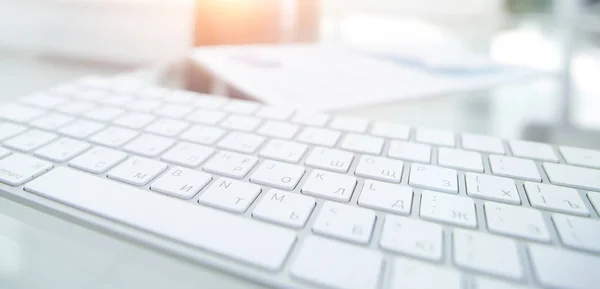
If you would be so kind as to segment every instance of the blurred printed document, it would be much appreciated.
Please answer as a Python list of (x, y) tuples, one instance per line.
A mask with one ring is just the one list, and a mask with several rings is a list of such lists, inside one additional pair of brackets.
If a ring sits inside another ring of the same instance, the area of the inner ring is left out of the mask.
[(246, 46), (221, 46), (195, 49), (192, 57), (195, 62), (217, 78), (250, 98), (269, 104), (291, 106), (301, 109), (331, 111), (408, 99), (427, 97), (449, 92), (464, 91), (486, 88), (510, 81), (522, 81), (524, 77), (533, 75), (531, 71), (497, 64), (485, 57), (459, 51), (447, 51), (440, 47), (428, 50), (421, 47), (368, 48), (360, 47), (315, 45), (248, 45)]

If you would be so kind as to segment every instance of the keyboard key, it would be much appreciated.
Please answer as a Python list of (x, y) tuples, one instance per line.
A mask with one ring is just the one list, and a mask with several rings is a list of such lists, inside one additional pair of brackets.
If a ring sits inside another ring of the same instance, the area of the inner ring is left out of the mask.
[(238, 152), (250, 154), (254, 153), (260, 146), (264, 142), (265, 138), (257, 135), (239, 132), (231, 132), (224, 137), (217, 145), (220, 149), (221, 148)]
[(496, 155), (489, 155), (490, 166), (493, 174), (500, 176), (516, 178), (532, 181), (540, 182), (541, 178), (535, 164), (532, 160)]
[(11, 151), (4, 148), (0, 147), (0, 159), (5, 157), (11, 154), (13, 153)]
[(598, 274), (598, 268), (600, 268), (600, 258), (597, 256), (576, 252), (561, 249), (554, 247), (546, 246), (535, 244), (529, 244), (529, 254), (531, 261), (533, 271), (541, 285), (548, 288), (566, 288), (589, 289), (595, 289), (600, 283), (600, 274)]
[(315, 147), (312, 151), (308, 156), (305, 163), (308, 166), (324, 169), (337, 172), (347, 172), (352, 162), (354, 155), (348, 152), (339, 150), (320, 147)]
[(140, 134), (138, 131), (123, 128), (111, 126), (91, 136), (89, 140), (98, 144), (110, 147), (116, 148), (120, 147), (126, 143), (130, 141)]
[[(61, 127), (74, 120), (74, 118), (70, 116), (59, 113), (50, 113), (38, 118), (37, 118), (30, 122), (30, 125), (41, 129), (50, 130), (56, 130)], [(0, 123), (0, 132), (3, 129)], [(0, 135), (0, 141), (2, 138)]]
[(24, 126), (7, 122), (0, 122), (0, 141), (10, 138), (20, 133), (24, 132), (24, 131), (28, 129)]
[(251, 215), (255, 218), (274, 223), (295, 228), (299, 228), (303, 227), (310, 216), (316, 204), (315, 200), (313, 198), (299, 194), (286, 192), (275, 189), (271, 189), (263, 196)]
[(484, 174), (466, 173), (465, 176), (467, 192), (468, 195), (473, 197), (512, 204), (521, 204), (521, 200), (515, 184), (514, 180), (506, 178), (498, 177)]
[(107, 94), (106, 96), (97, 100), (99, 102), (108, 105), (119, 106), (123, 106), (130, 101), (134, 99), (133, 98), (129, 96), (118, 94)]
[(143, 134), (141, 135), (124, 146), (124, 150), (132, 153), (147, 157), (154, 157), (158, 156), (175, 144), (175, 141), (171, 139), (150, 134)]
[(42, 130), (32, 129), (5, 141), (4, 144), (6, 147), (24, 152), (29, 152), (41, 147), (49, 143), (58, 137), (56, 134), (43, 131)]
[(368, 120), (364, 118), (355, 117), (339, 116), (335, 116), (331, 121), (328, 126), (333, 129), (338, 130), (349, 132), (362, 133), (366, 132), (369, 124)]
[(89, 144), (85, 142), (73, 139), (67, 138), (61, 138), (35, 151), (34, 155), (56, 162), (65, 162), (78, 155), (90, 148)]
[(204, 109), (198, 109), (187, 116), (186, 119), (187, 120), (194, 123), (202, 124), (215, 125), (224, 119), (228, 115), (225, 113), (220, 111), (216, 111)]
[(590, 213), (576, 190), (569, 188), (561, 187), (545, 184), (525, 182), (524, 186), (530, 201), (532, 207), (559, 212), (588, 216)]
[(291, 139), (295, 136), (299, 129), (299, 126), (292, 124), (283, 122), (273, 121), (267, 121), (259, 128), (257, 132), (262, 135), (270, 137), (285, 139)]
[(597, 253), (600, 253), (600, 233), (600, 221), (585, 218), (568, 216), (559, 214), (554, 214), (552, 218), (559, 235), (563, 243), (567, 246), (576, 249), (584, 250)]
[(438, 148), (438, 165), (440, 166), (464, 170), (468, 171), (479, 172), (484, 172), (483, 166), (482, 157), (479, 153), (456, 149), (450, 148)]
[(62, 105), (56, 108), (57, 111), (68, 114), (73, 115), (81, 115), (91, 110), (97, 106), (95, 103), (87, 101), (72, 101), (64, 105)]
[(376, 215), (370, 210), (355, 207), (332, 202), (325, 202), (312, 228), (315, 233), (336, 238), (347, 241), (356, 243), (365, 244), (369, 242), (376, 219)]
[(542, 242), (546, 242), (550, 241), (550, 236), (541, 212), (533, 209), (490, 202), (486, 202), (484, 206), (488, 229), (492, 232), (500, 234), (534, 240)]
[(358, 203), (361, 206), (393, 213), (406, 215), (410, 214), (412, 202), (413, 192), (411, 188), (407, 186), (392, 184), (370, 180), (366, 180), (362, 188)]
[(402, 175), (403, 166), (403, 162), (386, 158), (363, 155), (360, 160), (355, 170), (355, 175), (363, 177), (369, 178), (395, 183), (400, 183)]
[(280, 140), (276, 139), (272, 139), (267, 143), (259, 153), (260, 156), (276, 160), (288, 162), (293, 163), (298, 163), (305, 153), (309, 146), (291, 141)]
[(145, 185), (160, 174), (167, 169), (167, 165), (161, 162), (150, 159), (139, 157), (132, 157), (114, 168), (108, 172), (108, 177), (117, 180), (136, 186), (141, 186)]
[(193, 125), (188, 129), (181, 134), (180, 137), (181, 139), (200, 144), (208, 145), (212, 145), (224, 136), (227, 131), (216, 127), (200, 125)]
[(222, 107), (223, 110), (229, 112), (241, 114), (251, 114), (253, 113), (260, 108), (260, 105), (256, 102), (244, 100), (236, 99), (232, 99), (226, 104)]
[(264, 106), (260, 108), (256, 114), (258, 117), (267, 119), (284, 121), (294, 114), (294, 110), (286, 107), (268, 106)]
[(132, 110), (139, 112), (144, 113), (150, 112), (164, 105), (161, 101), (156, 100), (152, 99), (138, 99), (128, 102), (125, 106), (126, 108)]
[(394, 263), (393, 270), (391, 274), (391, 288), (398, 289), (402, 288), (419, 289), (444, 288), (445, 289), (461, 289), (463, 284), (461, 275), (459, 271), (453, 270), (446, 267), (416, 261), (405, 258), (395, 258)]
[(462, 141), (462, 147), (465, 149), (477, 151), (486, 153), (505, 154), (505, 151), (503, 143), (501, 139), (494, 137), (481, 135), (469, 134), (463, 134), (461, 139)]
[(259, 184), (285, 190), (293, 190), (301, 179), (305, 172), (304, 167), (269, 160), (265, 160), (251, 176), (249, 181)]
[(303, 112), (299, 111), (301, 112), (296, 112), (294, 116), (291, 120), (292, 122), (300, 124), (305, 125), (320, 127), (324, 127), (327, 123), (331, 117), (329, 115), (318, 113)]
[(597, 170), (567, 165), (548, 163), (544, 163), (543, 167), (551, 183), (558, 185), (562, 185), (587, 190), (600, 191), (600, 170)]
[(204, 94), (196, 93), (195, 100), (192, 105), (199, 107), (209, 109), (216, 109), (221, 107), (227, 103), (228, 102), (228, 98), (223, 96), (208, 94)]
[(385, 249), (415, 257), (435, 261), (441, 260), (443, 255), (444, 248), (443, 239), (443, 231), (442, 226), (432, 223), (419, 220), (390, 215), (386, 215), (380, 239), (380, 246)]
[(86, 113), (85, 116), (87, 118), (98, 121), (104, 121), (104, 122), (113, 120), (114, 119), (121, 115), (126, 111), (124, 110), (119, 108), (113, 107), (103, 106), (105, 107), (98, 107), (91, 110)]
[(108, 93), (104, 90), (96, 89), (82, 89), (72, 93), (72, 96), (78, 99), (83, 100), (96, 101), (106, 96), (107, 94)]
[(16, 153), (0, 159), (0, 182), (12, 186), (19, 186), (48, 171), (53, 168), (53, 164), (25, 155)]
[(355, 178), (347, 175), (340, 174), (314, 169), (304, 184), (301, 193), (342, 202), (348, 202), (352, 195), (357, 182)]
[(208, 172), (220, 174), (228, 177), (235, 178), (241, 178), (245, 177), (248, 173), (257, 163), (257, 158), (250, 156), (236, 153), (232, 152), (222, 151), (212, 157), (204, 166), (204, 170)]
[(373, 137), (365, 135), (361, 135), (352, 133), (348, 133), (342, 141), (340, 147), (343, 149), (355, 152), (369, 154), (380, 155), (383, 147), (384, 141), (383, 139), (377, 137)]
[(161, 193), (184, 199), (189, 199), (194, 196), (211, 181), (212, 177), (206, 173), (179, 167), (173, 167), (166, 173), (152, 183), (150, 189)]
[(219, 178), (205, 191), (201, 195), (198, 200), (199, 203), (236, 213), (244, 213), (262, 190), (259, 186), (240, 181), (224, 178)]
[(325, 286), (334, 288), (355, 289), (374, 289), (379, 288), (379, 281), (381, 273), (383, 269), (383, 257), (378, 253), (374, 251), (315, 236), (310, 236), (305, 239), (290, 267), (290, 272), (294, 277), (319, 286)]
[(35, 106), (43, 108), (52, 108), (58, 106), (58, 105), (66, 102), (67, 100), (66, 98), (57, 96), (50, 95), (43, 93), (37, 93), (30, 96), (21, 99), (21, 101), (29, 105)]
[(454, 262), (461, 267), (479, 272), (517, 280), (523, 279), (523, 269), (519, 259), (520, 254), (517, 247), (517, 243), (512, 239), (494, 236), (484, 233), (461, 229), (455, 229), (453, 233), (453, 250)]
[(193, 168), (197, 167), (215, 152), (214, 148), (207, 147), (185, 142), (177, 144), (163, 155), (161, 159), (164, 161), (187, 167)]
[(551, 145), (537, 142), (518, 140), (512, 140), (508, 142), (508, 143), (511, 150), (514, 156), (538, 160), (557, 162), (559, 161), (557, 156), (554, 151)]
[(134, 129), (140, 129), (146, 126), (156, 119), (156, 117), (152, 115), (140, 112), (129, 112), (119, 117), (112, 122), (115, 124), (129, 128)]
[(194, 108), (189, 106), (190, 105), (174, 104), (166, 104), (152, 111), (156, 114), (160, 116), (174, 118), (182, 118), (190, 113), (191, 113)]
[(98, 174), (106, 172), (109, 169), (126, 159), (127, 155), (123, 152), (102, 147), (98, 146), (93, 148), (79, 156), (75, 158), (69, 162), (69, 166), (77, 168), (91, 173)]
[(600, 151), (596, 150), (587, 149), (571, 147), (560, 146), (559, 150), (562, 155), (567, 163), (571, 165), (575, 165), (588, 167), (593, 168), (600, 169)]
[(421, 195), (421, 206), (420, 215), (423, 219), (436, 221), (472, 228), (477, 227), (477, 220), (476, 216), (475, 205), (472, 199), (465, 197), (446, 194), (429, 191), (423, 191)]
[(164, 95), (162, 97), (165, 101), (178, 104), (185, 104), (189, 105), (189, 104), (193, 103), (198, 95), (198, 93), (190, 91), (174, 90), (173, 90), (168, 93)]
[(162, 118), (155, 121), (148, 125), (145, 129), (146, 131), (169, 137), (173, 137), (178, 135), (188, 127), (189, 123), (173, 119)]
[(242, 131), (249, 132), (253, 131), (261, 124), (262, 120), (258, 118), (250, 116), (232, 115), (221, 121), (220, 125), (225, 128)]
[(388, 151), (388, 156), (392, 158), (398, 159), (418, 162), (428, 164), (431, 162), (431, 147), (428, 145), (414, 143), (401, 141), (391, 141)]
[(395, 139), (404, 140), (408, 140), (410, 133), (410, 128), (409, 126), (388, 122), (378, 121), (373, 123), (370, 131), (372, 135), (388, 138)]
[[(296, 240), (296, 232), (259, 222), (208, 209), (158, 194), (154, 194), (135, 188), (65, 168), (58, 168), (28, 184), (26, 190), (101, 216), (106, 216), (116, 221), (171, 239), (220, 255), (271, 271), (279, 270)], [(171, 222), (165, 222), (165, 215), (171, 220), (178, 220), (176, 225)], [(157, 214), (156, 208), (160, 208), (161, 213)]]
[(410, 171), (409, 184), (414, 186), (451, 193), (458, 193), (457, 171), (450, 169), (442, 168), (434, 166), (412, 163)]
[(340, 136), (340, 132), (327, 129), (319, 128), (313, 128), (307, 127), (309, 128), (304, 128), (296, 138), (298, 141), (310, 144), (329, 147), (333, 147), (337, 142)]
[(467, 287), (474, 289), (527, 289), (528, 287), (524, 285), (517, 283), (502, 281), (495, 279), (483, 277), (478, 277), (473, 280), (470, 283), (472, 287)]
[(58, 132), (67, 136), (75, 138), (83, 139), (89, 137), (89, 136), (98, 132), (107, 126), (106, 125), (93, 121), (77, 119), (77, 120), (73, 121), (59, 129)]
[(416, 130), (416, 141), (422, 143), (442, 146), (455, 147), (455, 138), (454, 133), (447, 131), (435, 129), (421, 128)]
[(41, 116), (47, 112), (42, 109), (32, 107), (18, 104), (4, 104), (0, 106), (0, 119), (4, 119), (20, 123), (25, 123), (30, 121)]

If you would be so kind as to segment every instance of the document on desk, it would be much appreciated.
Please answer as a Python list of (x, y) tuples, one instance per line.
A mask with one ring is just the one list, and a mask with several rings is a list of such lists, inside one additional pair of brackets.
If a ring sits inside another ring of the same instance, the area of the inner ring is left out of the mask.
[(408, 99), (428, 97), (448, 92), (472, 90), (486, 88), (505, 82), (521, 80), (532, 75), (532, 71), (499, 65), (486, 58), (469, 54), (446, 53), (442, 48), (438, 51), (410, 48), (390, 48), (382, 49), (318, 45), (264, 45), (222, 46), (196, 49), (192, 57), (195, 62), (221, 81), (241, 92), (248, 97), (268, 104), (291, 106), (301, 109), (331, 111)]

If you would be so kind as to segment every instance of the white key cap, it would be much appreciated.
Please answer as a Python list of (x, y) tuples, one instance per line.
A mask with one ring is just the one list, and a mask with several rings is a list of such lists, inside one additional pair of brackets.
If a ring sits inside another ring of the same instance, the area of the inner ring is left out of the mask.
[(77, 119), (64, 126), (58, 130), (59, 133), (75, 138), (83, 139), (88, 137), (93, 134), (98, 132), (107, 126), (106, 125), (93, 121), (84, 120), (80, 119)]
[(0, 141), (7, 139), (25, 131), (27, 128), (24, 126), (7, 122), (0, 122)]
[(210, 174), (189, 169), (178, 167), (172, 167), (169, 171), (152, 183), (150, 189), (161, 193), (184, 199), (189, 199), (196, 195), (197, 193), (209, 183), (212, 178)]
[(413, 163), (410, 170), (409, 184), (412, 185), (429, 189), (437, 190), (450, 193), (458, 193), (458, 180), (457, 173), (454, 169), (449, 169), (432, 166)]
[(526, 182), (524, 186), (530, 202), (533, 207), (566, 213), (588, 216), (590, 213), (576, 190), (569, 188), (561, 187), (545, 184)]
[[(259, 222), (241, 218), (157, 194), (134, 188), (66, 168), (58, 168), (28, 184), (27, 190), (97, 215), (109, 217), (113, 220), (208, 251), (256, 266), (263, 269), (275, 271), (281, 267), (296, 239), (296, 232)], [(169, 220), (177, 220), (176, 226)], [(161, 213), (157, 214), (156, 208), (160, 208)]]
[(188, 167), (192, 168), (196, 168), (210, 156), (216, 151), (212, 148), (185, 142), (177, 144), (163, 155), (161, 159), (165, 161), (179, 165)]
[(219, 178), (212, 184), (210, 188), (203, 192), (197, 202), (204, 204), (232, 212), (237, 213), (242, 213), (246, 211), (261, 191), (260, 187), (256, 185), (244, 182), (226, 178)]
[(310, 144), (323, 146), (332, 147), (336, 144), (340, 136), (340, 132), (327, 129), (319, 128), (313, 128), (307, 127), (309, 128), (304, 128), (296, 138), (298, 141)]
[(529, 254), (534, 272), (542, 286), (549, 288), (564, 288), (593, 289), (597, 288), (600, 283), (600, 274), (598, 274), (598, 268), (600, 268), (600, 260), (597, 256), (570, 251), (555, 247), (545, 246), (534, 244), (529, 244)]
[(429, 164), (431, 160), (431, 147), (428, 145), (408, 142), (400, 141), (391, 141), (388, 151), (388, 157), (405, 160), (414, 161), (422, 163)]
[(463, 288), (461, 275), (458, 271), (450, 269), (446, 267), (429, 264), (430, 263), (419, 262), (405, 258), (395, 258), (393, 270), (391, 274), (391, 282), (390, 289), (430, 289), (434, 288), (455, 289), (459, 289)]
[(573, 165), (584, 166), (592, 168), (600, 169), (600, 151), (596, 150), (587, 149), (561, 146), (559, 148), (560, 152), (564, 158), (567, 163)]
[(225, 135), (226, 131), (222, 129), (216, 127), (200, 125), (193, 125), (188, 129), (181, 134), (180, 137), (181, 139), (200, 144), (211, 145), (220, 139)]
[(112, 122), (115, 124), (129, 128), (134, 129), (140, 129), (151, 123), (156, 117), (152, 115), (144, 113), (138, 112), (130, 112), (121, 116)]
[(285, 190), (293, 190), (296, 186), (306, 171), (303, 166), (293, 165), (269, 160), (265, 160), (251, 176), (250, 181), (255, 183), (264, 185)]
[(517, 283), (501, 281), (496, 279), (489, 278), (483, 277), (478, 277), (470, 282), (470, 288), (475, 289), (527, 289), (528, 287), (524, 285)]
[(4, 144), (6, 147), (21, 151), (26, 152), (32, 151), (40, 147), (49, 143), (58, 137), (56, 134), (43, 131), (42, 130), (32, 129), (5, 141)]
[(155, 157), (161, 154), (176, 143), (171, 139), (150, 134), (143, 134), (141, 135), (124, 146), (124, 150), (129, 152), (147, 157)]
[(436, 261), (441, 260), (443, 253), (443, 231), (442, 226), (432, 223), (419, 220), (390, 215), (386, 215), (380, 239), (380, 246), (385, 249), (415, 257)]
[(111, 126), (91, 136), (89, 140), (96, 143), (110, 147), (116, 148), (121, 146), (130, 141), (138, 135), (139, 135), (139, 132), (132, 130), (118, 127), (114, 126)]
[(600, 221), (585, 218), (568, 216), (559, 214), (554, 214), (552, 217), (553, 220), (559, 235), (562, 241), (566, 246), (577, 249), (600, 253), (600, 233)]
[(356, 117), (336, 116), (331, 121), (328, 126), (333, 129), (345, 131), (350, 132), (362, 133), (366, 132), (369, 123), (368, 119)]
[(416, 130), (416, 141), (418, 142), (435, 145), (444, 146), (455, 147), (455, 137), (453, 132), (435, 129), (420, 128)]
[(74, 97), (81, 100), (85, 100), (96, 101), (102, 98), (107, 96), (107, 92), (105, 90), (95, 89), (79, 89), (81, 90), (73, 92), (73, 97)]
[(257, 163), (257, 158), (250, 156), (236, 153), (232, 152), (222, 151), (212, 157), (204, 166), (204, 170), (208, 172), (220, 174), (228, 177), (237, 178), (241, 178), (245, 177), (248, 173)]
[(535, 164), (532, 160), (496, 155), (490, 155), (489, 158), (491, 169), (493, 174), (500, 176), (523, 179), (526, 180), (540, 182), (541, 178)]
[(502, 140), (499, 138), (489, 136), (470, 134), (463, 134), (461, 139), (462, 141), (462, 147), (465, 149), (488, 153), (505, 154), (505, 152)]
[(21, 101), (27, 104), (40, 107), (43, 108), (52, 108), (57, 106), (62, 103), (63, 103), (68, 100), (67, 99), (63, 97), (56, 96), (50, 95), (43, 93), (38, 93), (31, 95), (22, 99)]
[(514, 156), (518, 157), (555, 162), (559, 161), (557, 156), (554, 151), (551, 145), (543, 143), (529, 141), (517, 140), (512, 140), (508, 142), (508, 143), (511, 150)]
[(413, 192), (410, 187), (402, 185), (398, 185), (381, 182), (370, 180), (366, 180), (362, 188), (358, 203), (361, 206), (393, 213), (406, 215), (410, 214), (412, 202)]
[(45, 110), (41, 109), (18, 104), (14, 104), (10, 103), (11, 104), (5, 104), (0, 106), (0, 119), (4, 119), (12, 121), (21, 123), (25, 123), (30, 121), (41, 116), (45, 113)]
[(590, 192), (588, 192), (588, 198), (598, 214), (600, 215), (600, 193)]
[(202, 124), (214, 125), (218, 123), (224, 119), (228, 115), (224, 112), (202, 109), (198, 109), (186, 117), (187, 120), (195, 123)]
[(163, 96), (163, 99), (168, 102), (179, 104), (188, 104), (188, 105), (194, 102), (196, 97), (199, 93), (188, 91), (177, 91), (173, 90)]
[(260, 146), (264, 142), (265, 138), (257, 135), (239, 132), (231, 132), (224, 137), (217, 145), (219, 147), (225, 149), (243, 153), (251, 154), (255, 152)]
[(162, 118), (155, 121), (149, 125), (145, 129), (146, 131), (166, 136), (171, 137), (175, 136), (179, 134), (186, 129), (189, 125), (189, 123), (183, 121), (172, 119)]
[(275, 120), (281, 120), (279, 121), (287, 120), (290, 116), (294, 114), (294, 110), (285, 107), (269, 106), (264, 106), (260, 108), (256, 114), (258, 117), (263, 118)]
[(319, 286), (325, 286), (334, 288), (355, 289), (374, 289), (379, 288), (379, 282), (381, 271), (383, 268), (383, 259), (380, 253), (375, 251), (362, 248), (315, 236), (310, 236), (305, 239), (290, 267), (290, 273), (295, 277)]
[(181, 118), (191, 113), (194, 108), (189, 106), (190, 105), (172, 104), (166, 104), (152, 111), (156, 114), (160, 116), (174, 118)]
[(354, 155), (351, 153), (339, 150), (326, 148), (322, 147), (315, 147), (311, 152), (306, 159), (305, 164), (308, 166), (324, 169), (337, 172), (347, 172), (352, 162)]
[(299, 130), (299, 126), (292, 124), (284, 122), (274, 121), (267, 121), (256, 131), (262, 135), (272, 137), (284, 139), (292, 139)]
[(376, 216), (373, 211), (328, 201), (324, 203), (316, 220), (313, 226), (313, 230), (315, 233), (357, 243), (364, 244), (369, 242), (375, 222)]
[[(31, 125), (38, 128), (49, 130), (56, 130), (61, 127), (74, 120), (74, 118), (70, 116), (59, 113), (50, 113), (45, 115), (30, 122), (30, 126)], [(0, 130), (2, 130), (1, 126)]]
[(85, 117), (93, 120), (100, 121), (110, 121), (116, 118), (125, 112), (125, 110), (119, 108), (113, 107), (97, 107), (85, 113)]
[(542, 215), (540, 211), (534, 209), (496, 203), (490, 202), (485, 202), (485, 212), (488, 229), (492, 232), (501, 234), (544, 242), (550, 241), (550, 236)]
[(162, 172), (167, 169), (167, 165), (161, 162), (150, 159), (139, 157), (132, 157), (114, 168), (108, 172), (108, 177), (117, 180), (137, 186), (142, 186), (148, 183)]
[(290, 227), (299, 228), (303, 227), (310, 216), (314, 208), (316, 203), (313, 198), (294, 193), (286, 192), (274, 189), (271, 189), (265, 194), (254, 210), (252, 214), (253, 217), (259, 219)]
[(80, 90), (80, 89), (77, 84), (71, 83), (65, 83), (67, 84), (62, 84), (52, 87), (48, 90), (50, 93), (60, 95), (67, 96), (72, 95)]
[(389, 138), (393, 139), (408, 140), (410, 133), (410, 128), (409, 126), (388, 122), (378, 121), (374, 122), (370, 130), (372, 135)]
[(458, 149), (448, 148), (438, 148), (438, 165), (441, 166), (458, 169), (477, 172), (484, 172), (483, 166), (482, 157), (480, 153), (467, 151)]
[(11, 151), (4, 148), (0, 147), (0, 158), (3, 158), (11, 154), (13, 153)]
[(451, 195), (429, 191), (423, 191), (421, 197), (421, 206), (420, 215), (422, 219), (437, 221), (462, 226), (472, 228), (477, 227), (477, 220), (474, 201), (471, 198)]
[(103, 173), (117, 164), (126, 159), (127, 155), (125, 153), (118, 151), (102, 147), (95, 147), (90, 150), (70, 161), (69, 166), (73, 167), (93, 173), (98, 174)]
[(133, 110), (139, 112), (150, 112), (162, 106), (164, 104), (163, 103), (157, 100), (151, 99), (139, 99), (127, 103), (125, 106), (128, 109)]
[(39, 157), (45, 158), (51, 160), (55, 162), (64, 162), (80, 154), (90, 148), (89, 144), (85, 142), (73, 139), (67, 138), (61, 138), (35, 151), (35, 155)]
[(355, 170), (355, 175), (394, 183), (400, 183), (402, 175), (403, 166), (403, 162), (386, 158), (363, 155), (360, 160)]
[(384, 141), (382, 138), (374, 137), (366, 135), (361, 135), (352, 133), (348, 133), (342, 141), (340, 146), (343, 149), (355, 152), (363, 153), (368, 154), (380, 155), (383, 147)]
[(506, 178), (498, 177), (485, 174), (466, 173), (465, 177), (466, 181), (467, 194), (470, 196), (490, 200), (512, 204), (521, 204), (521, 200), (515, 184), (514, 180)]
[(259, 153), (260, 156), (276, 160), (294, 163), (298, 163), (303, 156), (308, 148), (308, 146), (306, 145), (290, 141), (280, 140), (276, 139), (272, 139), (265, 145)]
[(76, 115), (80, 115), (96, 107), (97, 105), (92, 102), (86, 101), (72, 101), (64, 105), (62, 105), (56, 108), (56, 110), (67, 114)]
[(193, 104), (194, 106), (209, 109), (216, 109), (221, 107), (227, 103), (228, 102), (228, 98), (223, 96), (208, 94), (197, 94), (195, 98), (195, 100)]
[(253, 113), (260, 108), (260, 104), (258, 102), (236, 99), (232, 99), (226, 104), (222, 107), (223, 110), (229, 112), (241, 114), (251, 114)]
[(302, 112), (300, 111), (295, 113), (295, 114), (291, 120), (292, 122), (304, 125), (314, 126), (318, 127), (322, 127), (326, 125), (330, 118), (330, 116), (325, 114), (319, 113)]
[(232, 115), (221, 122), (220, 125), (225, 128), (242, 131), (249, 132), (253, 131), (260, 125), (262, 121), (258, 118), (250, 116)]
[(544, 163), (543, 166), (551, 183), (558, 185), (562, 185), (577, 188), (588, 190), (600, 191), (600, 170), (597, 170), (567, 165), (548, 163)]
[(44, 173), (53, 168), (53, 164), (25, 155), (15, 153), (0, 160), (0, 182), (12, 186), (19, 186)]
[(132, 97), (126, 96), (127, 95), (113, 94), (108, 94), (107, 96), (97, 100), (99, 102), (108, 105), (119, 106), (123, 106), (128, 102), (132, 100)]
[(517, 280), (523, 278), (523, 271), (522, 266), (519, 260), (520, 255), (518, 251), (517, 244), (514, 240), (506, 238), (490, 235), (485, 233), (461, 229), (455, 229), (453, 233), (453, 252), (454, 260), (457, 265), (471, 270)]
[(348, 202), (352, 195), (357, 182), (355, 178), (347, 175), (318, 170), (313, 170), (312, 172), (304, 184), (302, 189), (302, 193), (315, 196), (343, 202)]

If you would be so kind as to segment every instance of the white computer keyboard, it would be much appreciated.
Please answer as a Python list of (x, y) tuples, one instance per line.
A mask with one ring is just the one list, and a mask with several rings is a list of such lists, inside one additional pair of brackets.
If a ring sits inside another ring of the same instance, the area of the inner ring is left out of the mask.
[[(350, 117), (298, 112), (286, 108), (265, 106), (256, 103), (161, 88), (119, 85), (109, 80), (89, 78), (57, 87), (0, 106), (0, 190), (4, 196), (46, 204), (55, 202), (67, 216), (89, 215), (102, 220), (107, 228), (125, 225), (131, 235), (145, 235), (187, 248), (190, 258), (253, 281), (279, 288), (421, 288), (425, 289), (600, 288), (600, 151), (521, 141), (504, 141), (493, 137), (447, 132)], [(152, 243), (180, 256), (188, 253)]]

